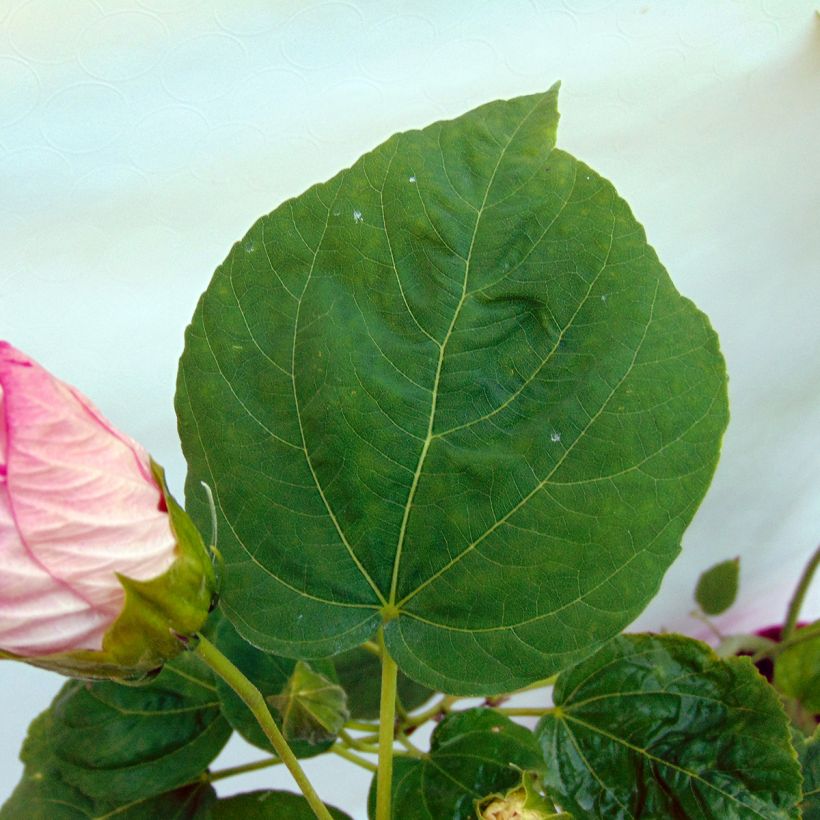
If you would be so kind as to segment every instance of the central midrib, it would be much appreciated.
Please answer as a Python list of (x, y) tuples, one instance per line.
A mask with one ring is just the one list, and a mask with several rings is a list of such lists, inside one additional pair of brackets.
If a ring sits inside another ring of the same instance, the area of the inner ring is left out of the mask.
[[(432, 441), (436, 412), (439, 386), (446, 348), (466, 299), (471, 259), (481, 219), (498, 170), (508, 149), (520, 129), (538, 106), (540, 99), (521, 121), (512, 133), (500, 153), (487, 184), (482, 202), (477, 212), (469, 248), (465, 261), (461, 295), (444, 338), (439, 346), (439, 352), (433, 384), (430, 410), (427, 433), (421, 449), (402, 517), (395, 555), (388, 602), (389, 608), (395, 608), (401, 558), (410, 514), (424, 464)], [(390, 616), (396, 616), (398, 612), (392, 612)]]

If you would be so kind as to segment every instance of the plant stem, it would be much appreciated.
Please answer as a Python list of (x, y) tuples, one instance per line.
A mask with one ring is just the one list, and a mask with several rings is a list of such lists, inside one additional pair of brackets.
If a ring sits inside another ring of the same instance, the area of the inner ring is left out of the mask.
[(352, 736), (344, 730), (341, 730), (338, 735), (339, 739), (343, 745), (349, 748), (369, 752), (374, 751), (373, 746), (374, 744)]
[(382, 652), (382, 668), (379, 737), (379, 752), (377, 776), (377, 793), (376, 820), (390, 820), (391, 814), (392, 770), (395, 729), (395, 711), (398, 667), (384, 645), (382, 632), (379, 631), (379, 641)]
[(400, 732), (397, 736), (398, 741), (405, 749), (409, 754), (415, 757), (420, 758), (424, 757), (424, 753), (410, 741), (404, 733)]
[(818, 546), (805, 568), (802, 574), (791, 600), (788, 609), (786, 619), (781, 635), (781, 641), (785, 642), (790, 638), (795, 629), (802, 604), (812, 580), (814, 574), (820, 562), (820, 546)]
[(288, 768), (317, 817), (321, 820), (332, 820), (332, 816), (324, 805), (305, 774), (274, 720), (263, 696), (247, 677), (204, 636), (198, 635), (198, 641), (194, 650), (199, 657), (237, 693), (251, 711), (282, 761)]
[(411, 715), (402, 722), (404, 728), (411, 727), (416, 727), (440, 715), (443, 715), (450, 711), (451, 706), (459, 699), (455, 696), (444, 696), (431, 707), (415, 716)]
[(330, 750), (339, 756), (373, 773), (377, 772), (378, 768), (375, 764), (356, 754), (345, 747), (340, 745), (333, 745)]
[(345, 723), (345, 727), (351, 729), (373, 733), (378, 730), (378, 724), (360, 721), (350, 720)]
[(496, 707), (494, 710), (506, 716), (512, 717), (517, 716), (535, 716), (540, 717), (554, 710), (554, 707)]
[(274, 757), (270, 757), (264, 759), (232, 767), (204, 773), (201, 778), (203, 782), (211, 783), (234, 776), (262, 769), (281, 764), (282, 759)]

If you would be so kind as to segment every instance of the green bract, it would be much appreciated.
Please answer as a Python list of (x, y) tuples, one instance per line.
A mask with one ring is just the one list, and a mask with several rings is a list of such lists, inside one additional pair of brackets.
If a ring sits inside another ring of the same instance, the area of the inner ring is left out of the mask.
[(719, 659), (705, 644), (679, 636), (630, 635), (617, 638), (580, 665), (560, 675), (553, 694), (556, 710), (542, 719), (536, 731), (548, 764), (545, 782), (558, 804), (578, 818), (715, 818), (795, 818), (800, 797), (800, 775), (785, 715), (776, 695), (748, 658)]
[(206, 513), (194, 490), (202, 479), (215, 488), (226, 568), (223, 608), (245, 638), (270, 651), (304, 658), (337, 653), (365, 641), (384, 623), (386, 645), (404, 672), (424, 684), (456, 693), (500, 692), (529, 683), (577, 661), (629, 623), (651, 599), (711, 478), (727, 416), (725, 371), (715, 335), (704, 315), (678, 294), (631, 212), (607, 181), (555, 145), (557, 91), (488, 104), (453, 120), (395, 136), (325, 184), (318, 185), (259, 220), (218, 269), (195, 311), (180, 364), (177, 403), (181, 437), (189, 466), (189, 506), (204, 522)]

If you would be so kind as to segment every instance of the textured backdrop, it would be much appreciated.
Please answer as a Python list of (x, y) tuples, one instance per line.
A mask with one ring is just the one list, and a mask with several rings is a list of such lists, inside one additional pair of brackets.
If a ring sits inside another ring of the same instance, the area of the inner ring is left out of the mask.
[[(729, 363), (732, 418), (716, 480), (684, 542), (684, 551), (640, 625), (698, 631), (688, 614), (696, 574), (717, 560), (742, 554), (742, 602), (721, 621), (735, 629), (779, 619), (798, 571), (820, 534), (820, 271), (820, 185), (820, 23), (807, 0), (636, 0), (404, 0), (97, 0), (0, 0), (0, 334), (88, 393), (114, 421), (144, 443), (164, 465), (178, 494), (184, 474), (171, 404), (184, 326), (215, 267), (259, 215), (338, 170), (394, 132), (460, 113), (484, 101), (542, 90), (562, 79), (560, 144), (610, 178), (631, 205), (679, 288), (711, 316)], [(3, 663), (0, 688), (6, 706), (0, 763), (0, 800), (9, 794), (21, 771), (15, 758), (27, 725), (62, 681), (44, 672)], [(306, 766), (324, 795), (362, 817), (367, 775), (343, 764), (314, 761)], [(223, 792), (288, 781), (285, 774), (265, 772), (228, 781)], [(224, 765), (257, 757), (234, 740), (220, 758)], [(820, 591), (814, 588), (807, 614), (820, 615)]]

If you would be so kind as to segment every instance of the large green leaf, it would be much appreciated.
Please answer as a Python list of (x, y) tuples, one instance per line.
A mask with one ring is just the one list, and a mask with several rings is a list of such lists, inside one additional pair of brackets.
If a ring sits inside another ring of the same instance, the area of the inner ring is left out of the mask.
[[(476, 801), (521, 785), (522, 771), (543, 771), (544, 765), (533, 733), (489, 708), (478, 708), (451, 714), (437, 726), (431, 738), (430, 752), (422, 758), (398, 757), (394, 760), (392, 804), (392, 815), (397, 820), (465, 820), (474, 818)], [(375, 776), (369, 798), (369, 814), (375, 816)]]
[[(293, 722), (293, 712), (304, 714), (299, 703), (288, 697), (292, 679), (300, 662), (263, 652), (247, 643), (227, 620), (222, 620), (215, 631), (214, 640), (219, 650), (233, 662), (263, 695), (277, 723), (284, 732), (294, 753), (299, 757), (310, 757), (325, 751), (333, 742), (335, 732), (318, 735), (309, 725), (304, 727), (301, 735)], [(217, 678), (215, 684), (224, 715), (230, 724), (249, 742), (273, 754), (275, 750), (245, 703), (224, 680)], [(331, 683), (336, 684), (336, 670), (329, 660), (311, 661), (312, 671), (324, 677)], [(344, 709), (344, 693), (337, 688), (333, 698)], [(280, 708), (291, 714), (291, 721), (284, 726)]]
[(120, 804), (148, 798), (190, 782), (203, 772), (227, 742), (232, 730), (220, 713), (220, 704), (212, 676), (194, 655), (187, 654), (166, 665), (151, 686), (134, 687), (107, 682), (91, 684), (73, 680), (63, 687), (51, 707), (52, 726), (49, 739), (61, 776), (88, 796)]
[(586, 818), (706, 818), (717, 820), (736, 818), (797, 818), (796, 805), (800, 798), (800, 778), (786, 718), (775, 693), (747, 658), (719, 659), (705, 644), (678, 636), (633, 635), (616, 638), (588, 660), (559, 676), (554, 692), (555, 711), (542, 719), (537, 729), (547, 765), (546, 782), (557, 802), (576, 816)]
[[(379, 658), (364, 648), (358, 647), (332, 658), (340, 681), (347, 695), (347, 704), (352, 718), (362, 720), (373, 720), (378, 718), (380, 709), (381, 665)], [(399, 672), (397, 682), (397, 694), (399, 702), (406, 711), (412, 711), (427, 701), (433, 694), (432, 690), (417, 683)]]
[(209, 784), (198, 783), (156, 796), (137, 800), (124, 804), (89, 797), (63, 779), (60, 770), (60, 761), (55, 757), (52, 742), (54, 724), (52, 710), (47, 710), (32, 722), (20, 756), (25, 765), (23, 777), (13, 793), (0, 810), (0, 820), (105, 820), (114, 816), (119, 820), (143, 820), (147, 818), (161, 818), (165, 820), (205, 820), (215, 799), (215, 793)]
[[(256, 791), (218, 800), (213, 807), (210, 817), (214, 820), (315, 820), (315, 816), (306, 799), (302, 795), (281, 791)], [(334, 820), (350, 820), (349, 815), (331, 806), (327, 808)]]
[(625, 202), (600, 175), (556, 146), (557, 87), (546, 93), (487, 104), (451, 121), (396, 135), (328, 182), (316, 186), (259, 220), (218, 269), (194, 313), (180, 364), (176, 405), (188, 470), (188, 508), (204, 527), (208, 517), (199, 481), (214, 487), (226, 573), (222, 600), (226, 613), (247, 640), (276, 653), (307, 658), (335, 654), (366, 641), (382, 623), (389, 650), (407, 674), (425, 685), (463, 694), (514, 690), (579, 660), (628, 624), (653, 596), (711, 479), (727, 417), (725, 372), (717, 340), (705, 316), (678, 294)]

